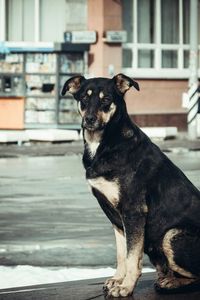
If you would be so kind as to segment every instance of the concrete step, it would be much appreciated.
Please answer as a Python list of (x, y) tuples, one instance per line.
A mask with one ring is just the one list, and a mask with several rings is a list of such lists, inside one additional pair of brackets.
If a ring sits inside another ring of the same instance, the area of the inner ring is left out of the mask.
[(79, 140), (79, 134), (77, 130), (71, 130), (51, 129), (41, 129), (43, 130), (37, 129), (39, 130), (1, 130), (0, 133), (0, 143), (10, 143), (15, 142), (19, 144), (30, 141), (38, 141), (53, 142), (70, 141), (74, 141)]
[(27, 135), (26, 131), (22, 130), (1, 130), (0, 133), (0, 143), (13, 143), (17, 142), (19, 144), (29, 141), (28, 135)]
[(168, 138), (173, 138), (177, 137), (178, 133), (177, 127), (142, 127), (141, 129), (148, 137), (153, 138), (165, 139)]
[[(34, 141), (53, 142), (76, 141), (81, 139), (81, 136), (77, 130), (50, 129), (29, 129), (25, 130), (0, 130), (0, 143), (10, 143), (15, 142), (21, 145), (23, 142)], [(143, 127), (142, 129), (150, 138), (167, 139), (165, 138), (177, 137), (178, 133), (177, 127)]]
[(74, 130), (70, 130), (52, 129), (47, 129), (43, 130), (26, 130), (26, 133), (30, 141), (45, 141), (50, 142), (69, 141), (74, 141), (79, 140), (79, 136), (78, 131)]

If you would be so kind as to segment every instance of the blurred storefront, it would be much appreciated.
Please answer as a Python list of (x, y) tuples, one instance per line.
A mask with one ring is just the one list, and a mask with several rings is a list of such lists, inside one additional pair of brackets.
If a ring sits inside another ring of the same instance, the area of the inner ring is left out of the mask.
[[(182, 93), (188, 89), (189, 67), (189, 37), (190, 0), (57, 0), (0, 0), (0, 116), (0, 128), (6, 128), (62, 127), (72, 127), (79, 122), (75, 104), (69, 96), (61, 98), (59, 94), (62, 84), (69, 76), (79, 73), (89, 76), (106, 76), (111, 77), (118, 72), (122, 72), (129, 76), (133, 77), (139, 82), (141, 90), (139, 93), (132, 90), (127, 94), (126, 99), (129, 113), (134, 116), (135, 121), (142, 126), (176, 126), (180, 130), (187, 130), (187, 111), (182, 106)], [(84, 43), (84, 38), (78, 42), (68, 43), (66, 32), (89, 31), (97, 33), (97, 41)], [(5, 113), (6, 109), (11, 122), (5, 126)], [(199, 21), (200, 19), (200, 0), (199, 1)]]
[[(0, 129), (48, 128), (73, 128), (81, 125), (75, 101), (68, 94), (63, 98), (60, 94), (61, 89), (65, 81), (70, 77), (76, 74), (83, 74), (88, 73), (88, 56), (89, 44), (78, 40), (72, 44), (68, 39), (68, 43), (64, 42), (67, 38), (66, 31), (79, 29), (83, 30), (86, 29), (86, 12), (87, 10), (86, 1), (69, 1), (61, 0), (57, 1), (49, 0), (0, 0), (0, 18), (1, 22), (0, 31)], [(77, 10), (81, 12), (79, 15), (73, 12)]]
[(62, 47), (60, 43), (55, 44), (39, 43), (35, 44), (25, 43), (18, 44), (17, 42), (13, 45), (6, 43), (9, 53), (5, 54), (1, 54), (0, 61), (0, 129), (7, 129), (40, 128), (67, 128), (75, 126), (80, 123), (75, 101), (69, 95), (61, 96), (60, 92), (65, 81), (70, 77), (76, 74), (85, 74), (87, 65), (87, 53), (90, 46), (79, 44)]

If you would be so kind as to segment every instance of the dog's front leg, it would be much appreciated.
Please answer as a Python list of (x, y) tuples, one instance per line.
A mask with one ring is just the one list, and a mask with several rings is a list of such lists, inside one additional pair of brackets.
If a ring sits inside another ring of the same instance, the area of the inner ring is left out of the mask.
[(141, 274), (142, 266), (142, 261), (144, 245), (144, 230), (145, 222), (146, 218), (144, 214), (141, 214), (141, 212), (136, 213), (138, 212), (130, 213), (134, 210), (130, 209), (128, 211), (124, 211), (123, 216), (122, 214), (123, 219), (124, 227), (126, 238), (127, 249), (126, 266), (126, 274), (122, 283), (117, 285), (110, 289), (108, 294), (114, 297), (118, 297), (120, 296), (125, 297), (132, 294), (134, 288)]
[(115, 273), (113, 277), (105, 281), (104, 288), (105, 290), (109, 290), (113, 287), (122, 283), (126, 274), (126, 252), (127, 254), (126, 245), (126, 241), (125, 236), (123, 231), (114, 226), (114, 231), (116, 240), (117, 256), (117, 268)]

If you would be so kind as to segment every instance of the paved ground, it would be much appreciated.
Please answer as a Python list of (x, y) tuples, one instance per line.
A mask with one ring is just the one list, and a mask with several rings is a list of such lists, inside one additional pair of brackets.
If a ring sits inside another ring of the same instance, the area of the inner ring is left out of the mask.
[[(14, 158), (0, 158), (0, 264), (10, 265), (15, 264), (25, 264), (53, 266), (84, 266), (113, 265), (115, 258), (115, 244), (111, 225), (100, 209), (96, 201), (91, 194), (84, 178), (84, 172), (82, 167), (80, 154), (70, 154), (73, 152), (77, 153), (81, 152), (82, 147), (79, 143), (78, 147), (71, 145), (67, 145), (70, 147), (75, 147), (77, 150), (67, 151), (64, 156), (42, 156), (38, 148), (33, 157), (26, 154), (16, 154)], [(200, 151), (191, 151), (187, 152), (184, 147), (173, 148), (173, 152), (167, 154), (178, 165), (182, 168), (191, 181), (200, 188)], [(5, 153), (9, 152), (10, 147), (4, 147)], [(53, 149), (47, 151), (51, 155)], [(56, 145), (52, 149), (60, 146)]]
[(75, 155), (70, 156), (58, 157), (26, 157), (0, 160), (0, 168), (1, 172), (0, 183), (1, 198), (0, 203), (1, 208), (0, 215), (0, 264), (24, 264), (47, 265), (94, 265), (98, 264), (105, 265), (112, 260), (110, 256), (114, 247), (111, 226), (99, 208), (97, 202), (93, 198), (85, 181), (81, 160), (81, 156)]
[[(43, 142), (37, 143), (26, 143), (19, 146), (15, 144), (0, 144), (0, 158), (10, 158), (26, 156), (62, 156), (72, 154), (78, 154), (82, 153), (83, 149), (83, 141), (77, 141), (72, 143), (57, 143), (55, 144)], [(195, 140), (191, 141), (186, 138), (185, 135), (180, 135), (177, 139), (164, 140), (160, 139), (155, 139), (154, 142), (164, 151), (171, 152), (175, 150), (177, 152), (189, 150), (196, 151), (200, 151), (200, 139)]]
[(102, 290), (103, 283), (105, 282), (105, 278), (102, 278), (87, 280), (72, 282), (62, 282), (58, 283), (33, 286), (25, 287), (13, 288), (5, 290), (0, 290), (0, 300), (31, 300), (35, 299), (46, 300), (89, 300), (109, 300), (113, 299), (124, 300), (188, 300), (195, 300), (200, 299), (200, 290), (199, 286), (194, 286), (189, 288), (190, 293), (182, 291), (178, 294), (176, 293), (169, 295), (156, 293), (153, 287), (155, 278), (154, 272), (149, 274), (143, 274), (134, 290), (134, 294), (125, 298), (120, 297), (118, 298), (112, 298), (104, 294)]

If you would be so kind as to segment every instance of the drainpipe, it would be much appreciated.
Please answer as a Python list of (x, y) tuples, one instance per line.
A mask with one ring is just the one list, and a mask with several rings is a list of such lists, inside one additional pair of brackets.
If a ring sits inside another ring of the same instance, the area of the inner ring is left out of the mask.
[[(190, 68), (189, 86), (190, 90), (191, 88), (198, 84), (198, 0), (190, 0), (190, 56), (189, 54), (190, 59), (189, 70)], [(188, 135), (190, 139), (194, 139), (197, 138), (197, 118), (194, 118), (192, 122), (188, 123)]]

